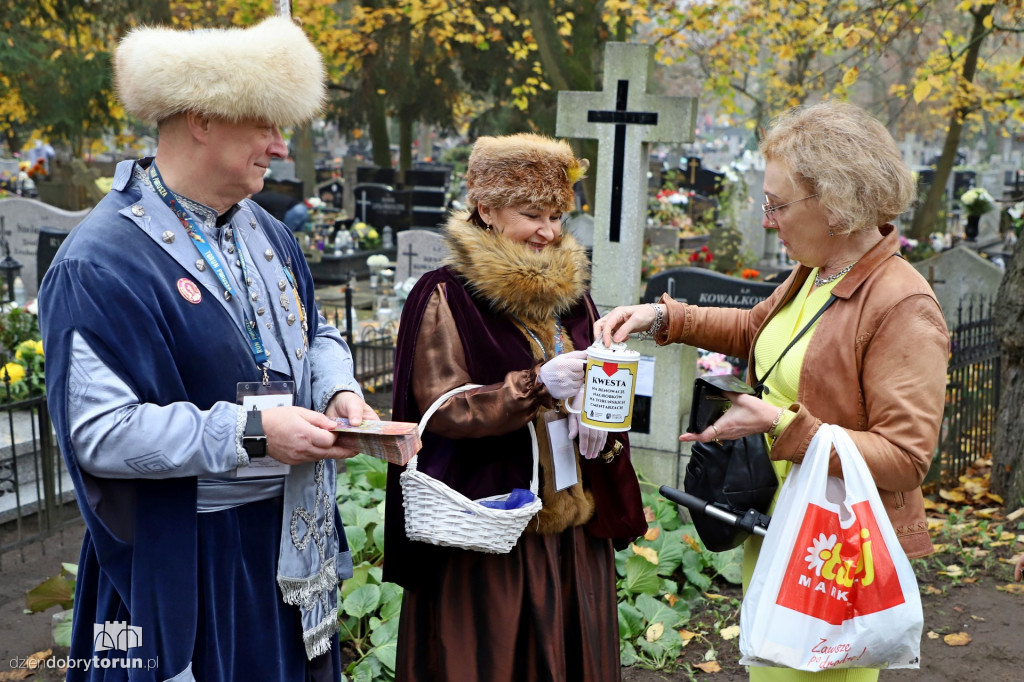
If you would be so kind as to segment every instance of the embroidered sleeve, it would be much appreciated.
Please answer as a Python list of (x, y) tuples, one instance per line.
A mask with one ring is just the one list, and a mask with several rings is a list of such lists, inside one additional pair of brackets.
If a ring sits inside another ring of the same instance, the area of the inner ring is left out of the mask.
[[(429, 422), (427, 430), (452, 438), (480, 437), (508, 433), (524, 426), (536, 413), (541, 406), (553, 407), (553, 400), (537, 379), (537, 367), (507, 373), (503, 382), (456, 395), (437, 411)], [(467, 370), (462, 343), (451, 312), (443, 295), (436, 290), (427, 305), (418, 334), (412, 374), (413, 393), (421, 412), (426, 410), (438, 396), (455, 387), (473, 382)]]
[(189, 403), (173, 403), (165, 406), (141, 403), (133, 391), (95, 354), (86, 341), (76, 331), (72, 345), (68, 395), (68, 419), (71, 438), (79, 465), (86, 473), (105, 478), (163, 478), (216, 475), (235, 470), (245, 455), (239, 449), (235, 431), (240, 412), (237, 405), (219, 401), (212, 409), (204, 411)]

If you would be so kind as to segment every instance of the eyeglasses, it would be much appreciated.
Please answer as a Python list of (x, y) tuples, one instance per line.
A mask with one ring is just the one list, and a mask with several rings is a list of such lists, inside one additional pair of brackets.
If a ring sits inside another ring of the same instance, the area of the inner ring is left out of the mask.
[(771, 205), (767, 196), (765, 196), (765, 203), (762, 204), (762, 209), (765, 215), (773, 224), (776, 222), (774, 216), (775, 212), (790, 205), (812, 198), (819, 196), (814, 194), (777, 206)]

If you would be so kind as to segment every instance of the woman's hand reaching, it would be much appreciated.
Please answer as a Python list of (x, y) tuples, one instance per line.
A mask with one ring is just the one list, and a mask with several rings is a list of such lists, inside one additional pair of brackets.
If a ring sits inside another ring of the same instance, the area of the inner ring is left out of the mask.
[(678, 437), (681, 442), (708, 442), (718, 440), (736, 440), (755, 433), (766, 433), (771, 427), (773, 421), (778, 412), (778, 408), (753, 395), (726, 391), (723, 395), (731, 401), (731, 407), (713, 424), (699, 434), (687, 432)]
[(613, 343), (620, 343), (625, 341), (631, 333), (648, 331), (658, 316), (658, 309), (664, 307), (657, 304), (641, 304), (643, 305), (625, 306), (616, 307), (594, 323), (594, 338), (602, 341), (604, 346), (608, 347)]

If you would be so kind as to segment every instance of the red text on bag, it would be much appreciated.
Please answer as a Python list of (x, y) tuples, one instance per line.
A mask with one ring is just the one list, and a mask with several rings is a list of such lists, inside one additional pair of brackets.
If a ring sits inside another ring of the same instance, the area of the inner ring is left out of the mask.
[(898, 576), (868, 500), (851, 506), (856, 518), (848, 528), (842, 529), (837, 513), (809, 503), (783, 579), (776, 604), (835, 625), (858, 616), (877, 612), (902, 604), (904, 600)]

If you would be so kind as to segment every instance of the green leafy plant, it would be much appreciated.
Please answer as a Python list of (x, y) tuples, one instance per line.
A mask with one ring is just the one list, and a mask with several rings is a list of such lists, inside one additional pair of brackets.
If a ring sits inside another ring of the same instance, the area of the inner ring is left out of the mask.
[(75, 589), (78, 568), (76, 564), (62, 563), (61, 573), (44, 581), (26, 593), (26, 613), (37, 613), (45, 611), (55, 606), (61, 607), (62, 611), (55, 615), (53, 629), (53, 635), (55, 643), (62, 646), (70, 646), (72, 620), (71, 615), (73, 610)]
[(0, 350), (10, 354), (23, 342), (27, 340), (37, 340), (41, 337), (37, 316), (27, 307), (22, 307), (13, 304), (0, 311)]
[(716, 575), (736, 585), (741, 581), (741, 552), (709, 553), (695, 538), (696, 532), (692, 524), (684, 524), (674, 503), (660, 497), (649, 483), (644, 483), (646, 490), (643, 497), (649, 521), (648, 534), (616, 554), (616, 566), (618, 575), (620, 654), (622, 664), (655, 669), (672, 668), (685, 642), (677, 629), (690, 622), (693, 607), (708, 608), (705, 595)]
[(0, 402), (18, 401), (26, 398), (45, 394), (44, 357), (37, 317), (29, 309), (13, 306), (0, 311)]
[(343, 583), (340, 592), (339, 639), (343, 646), (349, 647), (353, 659), (344, 672), (356, 682), (362, 682), (394, 680), (399, 617), (403, 588), (383, 581), (381, 564), (384, 550), (384, 534), (383, 513), (387, 466), (386, 462), (363, 454), (346, 460), (344, 470), (338, 474), (337, 498), (340, 514), (353, 560), (354, 575)]

